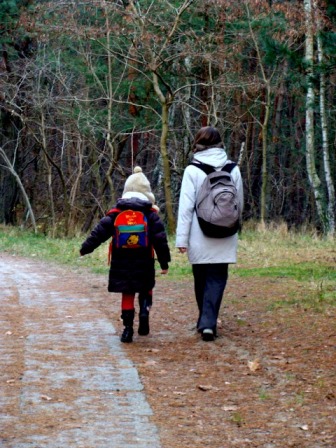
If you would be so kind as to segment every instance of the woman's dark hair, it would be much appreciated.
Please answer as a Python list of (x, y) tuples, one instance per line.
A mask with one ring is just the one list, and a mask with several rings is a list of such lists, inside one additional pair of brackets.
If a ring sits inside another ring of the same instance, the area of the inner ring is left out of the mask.
[(198, 145), (199, 145), (203, 147), (207, 147), (216, 145), (217, 144), (221, 144), (222, 140), (220, 135), (217, 129), (210, 126), (206, 126), (208, 127), (203, 127), (196, 133), (193, 146), (195, 150)]

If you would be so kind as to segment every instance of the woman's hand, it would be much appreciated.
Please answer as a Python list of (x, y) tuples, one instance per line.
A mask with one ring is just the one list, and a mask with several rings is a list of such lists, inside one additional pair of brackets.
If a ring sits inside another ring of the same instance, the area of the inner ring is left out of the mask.
[(180, 247), (178, 248), (179, 252), (183, 254), (187, 252), (187, 248), (185, 247)]

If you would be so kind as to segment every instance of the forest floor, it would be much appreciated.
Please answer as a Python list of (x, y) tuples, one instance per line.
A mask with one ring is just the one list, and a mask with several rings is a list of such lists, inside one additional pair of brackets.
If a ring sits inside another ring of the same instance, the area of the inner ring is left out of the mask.
[(230, 277), (220, 314), (219, 335), (215, 342), (203, 342), (195, 330), (197, 314), (190, 282), (173, 283), (160, 279), (156, 294), (157, 300), (152, 315), (151, 336), (147, 338), (138, 337), (134, 344), (126, 347), (127, 353), (138, 367), (149, 402), (154, 411), (154, 421), (159, 426), (162, 443), (165, 448), (182, 447), (205, 448), (258, 447), (268, 448), (277, 447), (319, 448), (336, 446), (336, 342), (335, 309), (321, 313), (295, 304), (277, 308), (275, 304), (285, 303), (299, 287), (296, 282), (283, 278), (275, 279), (260, 278), (244, 280), (238, 277)]
[[(218, 338), (213, 342), (203, 342), (195, 328), (197, 315), (191, 279), (174, 281), (167, 276), (158, 277), (150, 319), (151, 331), (147, 337), (135, 335), (133, 344), (119, 344), (125, 354), (137, 367), (147, 400), (153, 412), (150, 419), (157, 426), (162, 448), (202, 448), (261, 447), (334, 448), (336, 444), (336, 345), (335, 308), (325, 308), (322, 312), (315, 308), (306, 308), (297, 300), (292, 303), (290, 298), (300, 296), (300, 284), (288, 278), (241, 278), (235, 275), (230, 276), (220, 313)], [(53, 270), (55, 291), (67, 298), (74, 289), (84, 297), (92, 296), (89, 307), (100, 312), (115, 328), (118, 336), (122, 329), (120, 318), (120, 297), (106, 293), (106, 277), (93, 275), (80, 268), (70, 272), (68, 268), (53, 267), (48, 263), (37, 261), (27, 267), (26, 276)], [(27, 337), (28, 327), (22, 328), (22, 308), (11, 303), (6, 316), (2, 312), (2, 320), (10, 319), (11, 327), (3, 326), (2, 331), (10, 339), (17, 335), (16, 343), (12, 342), (12, 351), (9, 370), (5, 372), (8, 401), (14, 393), (25, 368), (19, 355), (22, 339)], [(23, 446), (42, 447), (46, 444), (15, 445), (15, 435), (9, 424), (1, 446), (17, 448)], [(46, 320), (45, 311), (37, 307), (32, 317), (37, 323)], [(62, 327), (49, 328), (55, 340), (62, 337)], [(72, 317), (80, 305), (73, 304), (64, 319)], [(8, 411), (12, 418), (18, 417), (19, 408), (11, 407)], [(52, 432), (52, 426), (46, 426), (41, 415), (41, 429)], [(53, 400), (53, 392), (46, 391), (44, 401)], [(69, 395), (75, 385), (69, 383)], [(34, 420), (35, 429), (39, 427), (39, 421)], [(88, 358), (86, 363), (95, 362), (93, 358)], [(70, 358), (73, 354), (71, 347), (68, 354)]]

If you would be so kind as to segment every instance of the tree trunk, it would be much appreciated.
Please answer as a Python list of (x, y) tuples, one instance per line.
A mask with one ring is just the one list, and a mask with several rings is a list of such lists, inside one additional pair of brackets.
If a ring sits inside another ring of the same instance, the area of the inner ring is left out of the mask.
[(323, 210), (323, 200), (321, 192), (321, 182), (317, 173), (315, 161), (314, 124), (314, 104), (315, 98), (313, 80), (314, 37), (313, 32), (313, 28), (312, 7), (311, 0), (304, 0), (305, 19), (306, 29), (305, 49), (306, 69), (307, 86), (306, 103), (306, 163), (309, 182), (313, 192), (319, 220), (320, 220), (324, 229), (325, 222)]
[(44, 154), (44, 161), (46, 166), (47, 176), (47, 180), (49, 199), (49, 204), (51, 217), (52, 231), (52, 237), (55, 237), (56, 226), (56, 222), (54, 202), (54, 198), (52, 180), (52, 166), (48, 163), (47, 152), (47, 141), (45, 131), (45, 119), (43, 111), (41, 114), (41, 133), (42, 143)]
[(108, 74), (107, 84), (108, 98), (107, 130), (107, 134), (106, 139), (107, 145), (110, 151), (110, 166), (108, 171), (106, 174), (106, 178), (109, 185), (112, 202), (116, 200), (113, 182), (112, 183), (112, 178), (114, 167), (115, 152), (114, 148), (114, 144), (112, 141), (112, 118), (113, 96), (112, 69), (112, 55), (110, 47), (111, 41), (110, 43), (111, 36), (109, 16), (108, 11), (105, 6), (106, 22), (106, 28), (107, 52)]
[(249, 31), (252, 39), (257, 56), (257, 63), (258, 63), (265, 91), (265, 99), (263, 103), (264, 107), (263, 111), (264, 115), (261, 121), (262, 151), (262, 181), (260, 203), (260, 214), (261, 226), (264, 228), (265, 224), (267, 205), (268, 173), (267, 164), (267, 137), (271, 103), (271, 83), (272, 75), (267, 76), (266, 70), (264, 66), (258, 42), (253, 29), (249, 6), (247, 2), (245, 2), (245, 6), (248, 18)]
[(158, 76), (153, 71), (153, 83), (154, 89), (161, 103), (161, 113), (162, 123), (161, 128), (160, 149), (162, 160), (163, 165), (164, 183), (164, 189), (165, 195), (167, 220), (168, 230), (169, 234), (174, 234), (176, 227), (176, 223), (173, 211), (172, 201), (171, 186), (171, 173), (170, 164), (167, 147), (167, 143), (169, 127), (168, 120), (169, 108), (171, 103), (171, 99), (167, 93), (168, 98), (163, 94), (160, 88), (158, 80)]
[(326, 219), (326, 231), (329, 236), (333, 237), (335, 234), (335, 213), (334, 209), (335, 205), (335, 191), (332, 176), (330, 162), (329, 144), (327, 115), (325, 106), (326, 88), (326, 81), (323, 69), (324, 61), (324, 56), (322, 40), (320, 34), (320, 21), (318, 17), (318, 12), (316, 8), (316, 4), (314, 4), (315, 8), (315, 14), (317, 18), (316, 22), (318, 27), (317, 41), (318, 55), (318, 59), (320, 67), (320, 97), (319, 95), (320, 103), (320, 115), (322, 134), (322, 140), (323, 160), (325, 177), (328, 196)]
[(265, 225), (267, 205), (267, 194), (268, 180), (267, 157), (267, 139), (268, 125), (270, 113), (271, 94), (270, 87), (269, 83), (267, 81), (266, 86), (266, 95), (265, 110), (264, 119), (262, 125), (262, 176), (261, 199), (261, 225), (263, 226)]
[(22, 194), (29, 213), (32, 224), (35, 234), (39, 233), (38, 232), (34, 213), (28, 196), (23, 185), (19, 176), (15, 170), (14, 166), (10, 161), (7, 156), (3, 148), (0, 148), (0, 155), (4, 161), (6, 165), (1, 165), (10, 172), (14, 177), (20, 189)]

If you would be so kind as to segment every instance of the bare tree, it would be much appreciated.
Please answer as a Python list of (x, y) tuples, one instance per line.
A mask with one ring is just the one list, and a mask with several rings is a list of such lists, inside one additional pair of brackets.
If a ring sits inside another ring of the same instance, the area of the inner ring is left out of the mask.
[(168, 225), (168, 230), (171, 234), (175, 232), (175, 219), (172, 200), (171, 189), (171, 175), (170, 162), (167, 145), (169, 129), (169, 110), (177, 92), (164, 77), (163, 68), (170, 58), (171, 64), (176, 56), (172, 56), (171, 51), (166, 57), (165, 53), (179, 33), (179, 24), (183, 14), (193, 2), (193, 0), (185, 0), (177, 9), (167, 1), (161, 7), (166, 8), (165, 12), (171, 20), (169, 26), (170, 28), (167, 34), (156, 48), (153, 48), (148, 31), (149, 26), (153, 20), (150, 6), (147, 11), (141, 11), (141, 5), (137, 2), (130, 0), (128, 9), (131, 13), (130, 17), (137, 31), (134, 39), (135, 51), (137, 45), (145, 46), (145, 50), (141, 54), (146, 56), (144, 60), (140, 57), (133, 61), (128, 55), (124, 55), (124, 59), (126, 63), (132, 65), (136, 70), (144, 72), (145, 70), (149, 70), (154, 91), (160, 103), (161, 109), (161, 129), (160, 146), (163, 168), (163, 179), (165, 198), (165, 203)]
[[(15, 168), (15, 161), (17, 146), (14, 153), (14, 157), (12, 161), (8, 157), (4, 148), (0, 146), (0, 156), (4, 163), (0, 163), (0, 167), (1, 167), (9, 171), (14, 177), (18, 185), (21, 192), (29, 214), (33, 228), (35, 233), (38, 233), (34, 212), (30, 202), (30, 200), (22, 182)], [(17, 144), (20, 142), (17, 140)]]
[(263, 119), (260, 123), (261, 127), (262, 143), (262, 183), (261, 190), (260, 213), (260, 218), (262, 226), (265, 226), (266, 210), (267, 206), (266, 201), (268, 177), (267, 158), (268, 143), (267, 139), (271, 105), (271, 87), (272, 79), (275, 73), (275, 69), (269, 74), (267, 74), (263, 61), (259, 45), (252, 26), (251, 19), (250, 9), (247, 2), (245, 3), (248, 19), (249, 32), (252, 39), (255, 50), (257, 54), (257, 61), (265, 91), (265, 100), (263, 103), (264, 110)]

